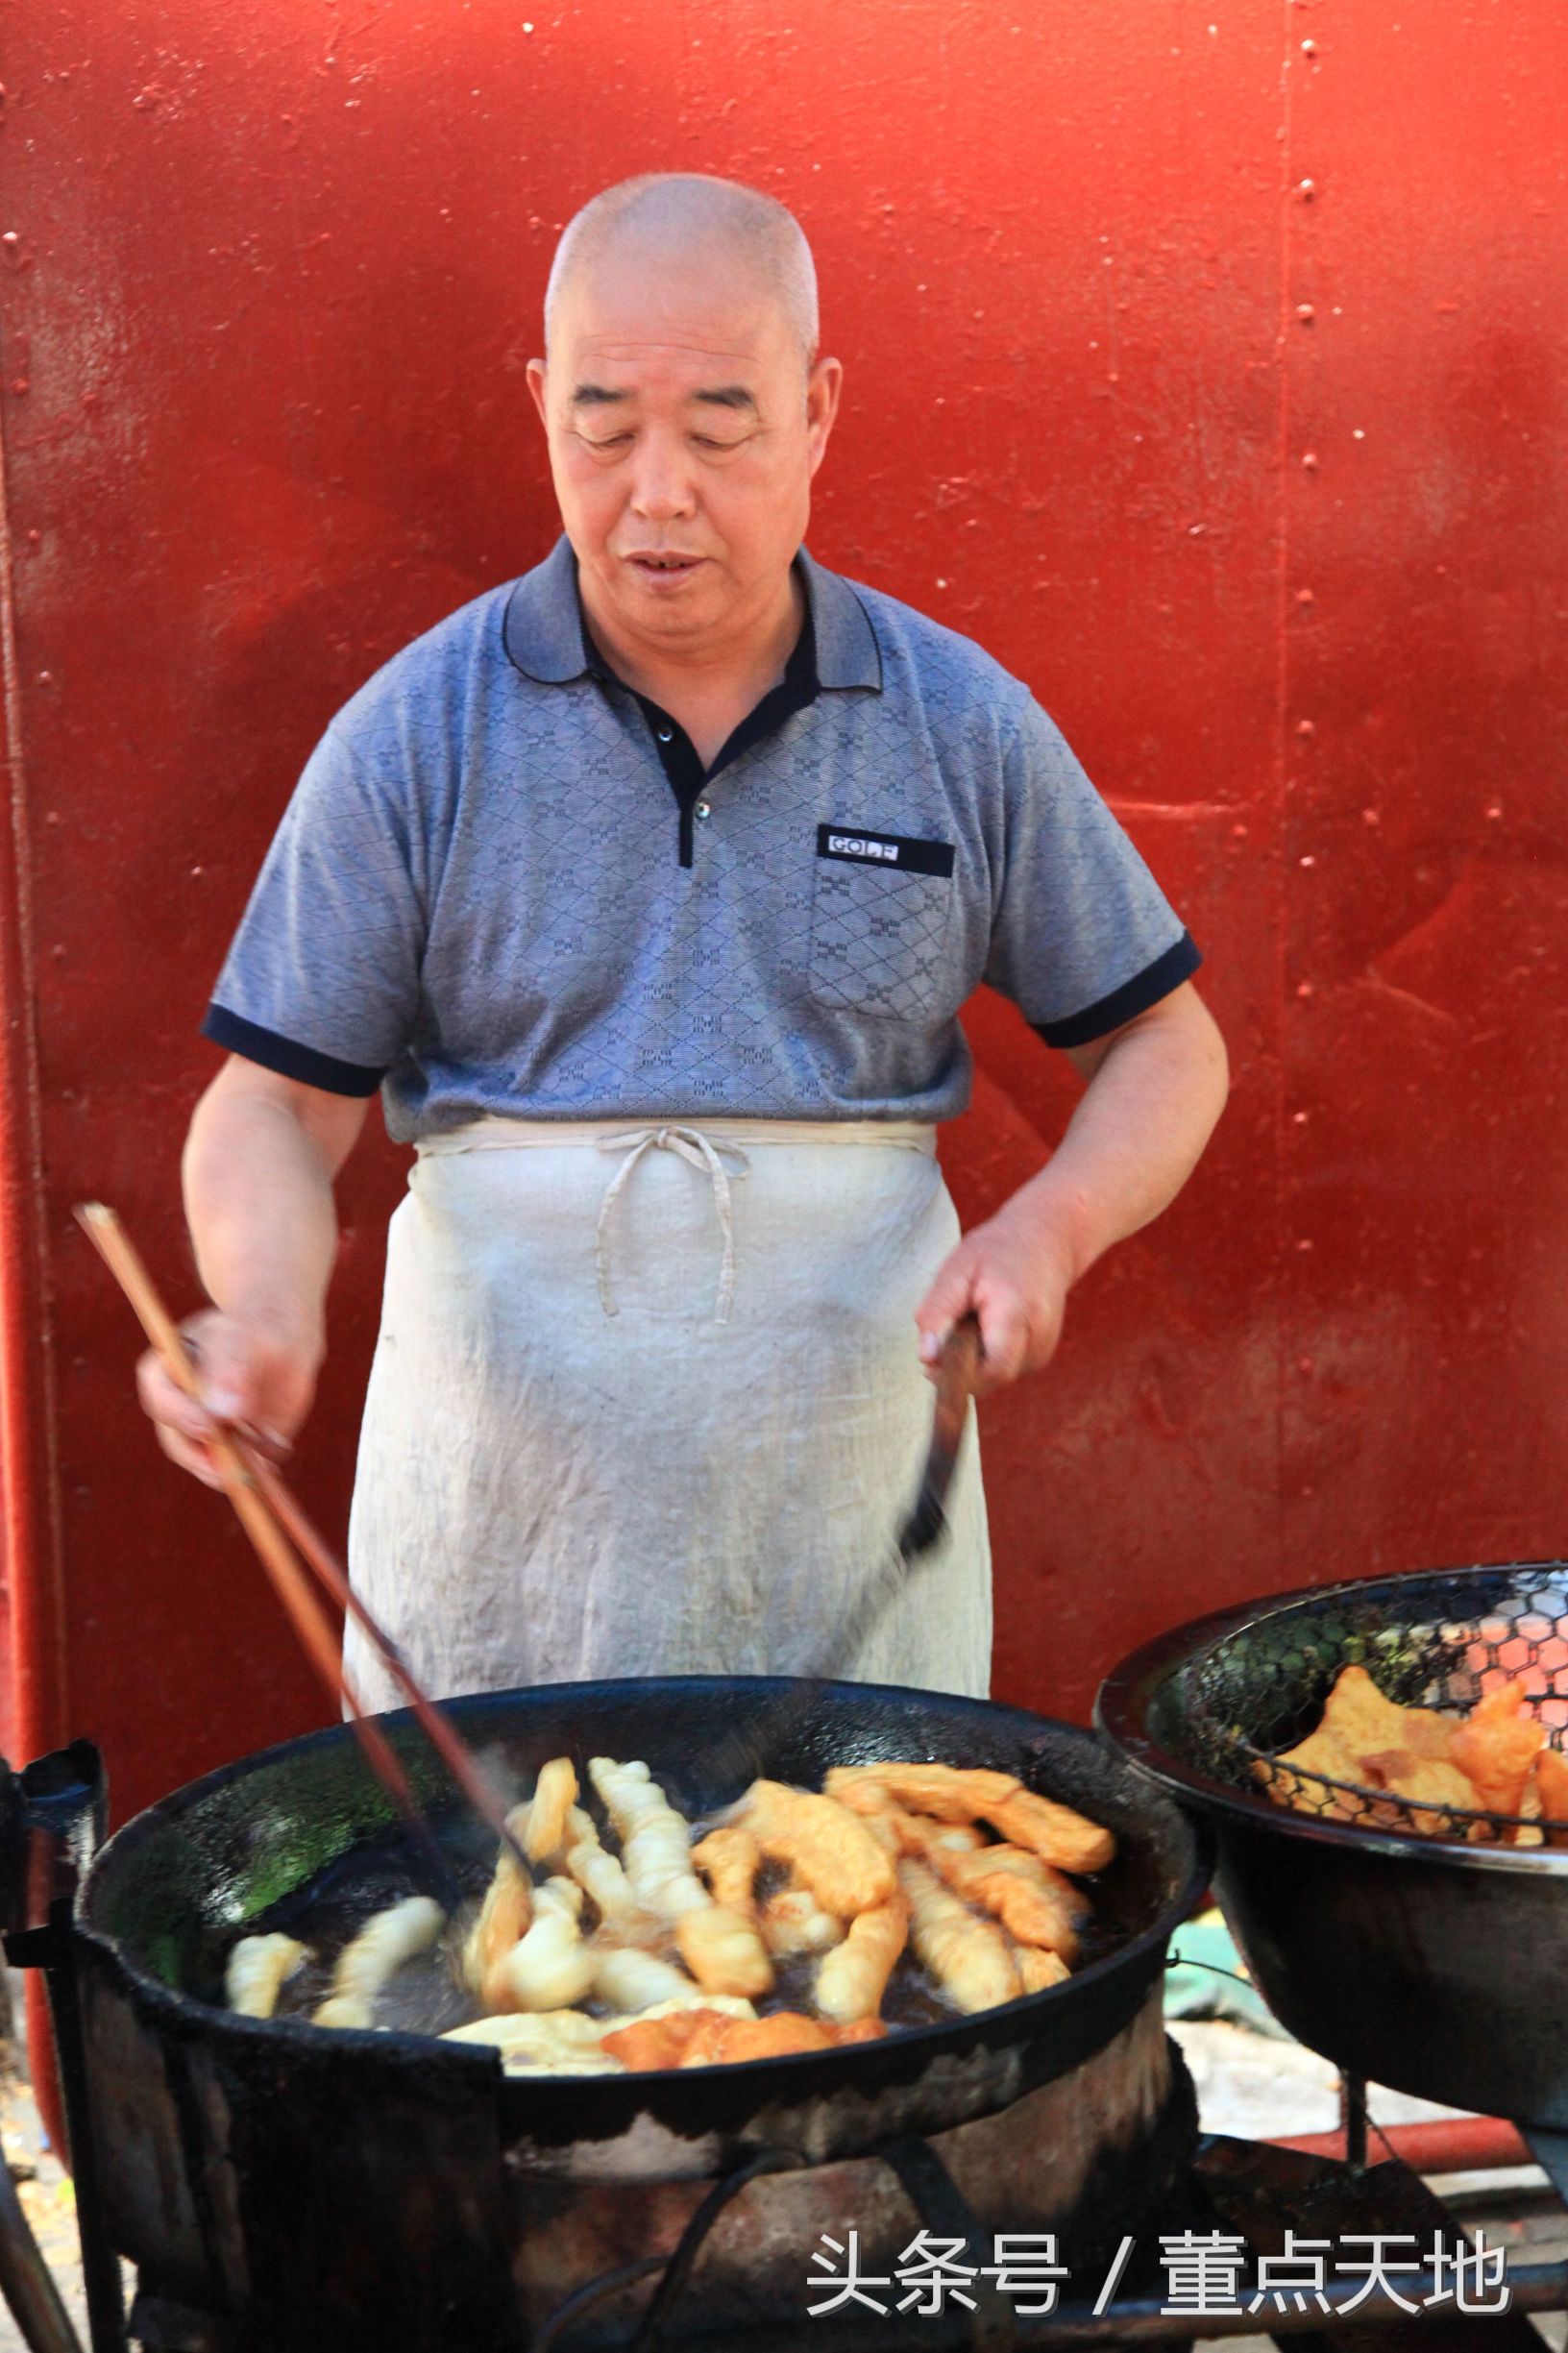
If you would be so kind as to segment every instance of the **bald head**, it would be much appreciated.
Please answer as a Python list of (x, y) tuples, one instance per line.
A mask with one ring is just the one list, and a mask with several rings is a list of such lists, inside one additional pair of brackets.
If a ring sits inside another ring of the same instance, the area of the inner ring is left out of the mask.
[(709, 262), (725, 275), (739, 268), (783, 309), (808, 370), (816, 356), (819, 333), (817, 281), (810, 246), (793, 213), (773, 199), (735, 182), (698, 174), (649, 174), (618, 184), (592, 199), (566, 226), (554, 257), (545, 298), (546, 351), (550, 354), (567, 296), (605, 261), (698, 268)]

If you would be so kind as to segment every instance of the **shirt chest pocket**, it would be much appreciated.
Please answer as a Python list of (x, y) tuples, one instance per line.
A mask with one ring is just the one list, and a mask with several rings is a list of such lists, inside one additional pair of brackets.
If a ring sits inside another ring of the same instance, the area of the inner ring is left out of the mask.
[[(821, 832), (814, 882), (809, 983), (812, 997), (829, 1008), (892, 1018), (917, 1019), (943, 1010), (949, 998), (950, 939), (955, 893), (951, 846), (836, 832), (825, 827)], [(842, 841), (852, 846), (843, 850), (830, 846)]]

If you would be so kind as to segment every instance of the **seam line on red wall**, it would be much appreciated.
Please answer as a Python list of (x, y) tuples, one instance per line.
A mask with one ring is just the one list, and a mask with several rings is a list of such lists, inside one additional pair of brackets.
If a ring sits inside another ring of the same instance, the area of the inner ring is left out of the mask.
[(31, 895), (31, 861), (4, 410), (0, 408), (0, 677), (3, 681), (7, 818), (0, 829), (0, 1472), (12, 1652), (8, 1739), (15, 1741), (22, 1760), (66, 1738), (68, 1692), (60, 1491), (53, 1371), (52, 1305), (46, 1255), (46, 1221)]
[(1288, 833), (1286, 746), (1289, 699), (1289, 379), (1292, 326), (1293, 121), (1291, 39), (1300, 16), (1295, 0), (1283, 0), (1280, 83), (1279, 316), (1277, 338), (1276, 564), (1273, 901), (1275, 952), (1274, 1159), (1274, 1254), (1278, 1273), (1274, 1288), (1275, 1582), (1286, 1582), (1286, 1301), (1283, 1274), (1292, 1262), (1288, 1210), (1286, 1016), (1288, 981), (1287, 906)]

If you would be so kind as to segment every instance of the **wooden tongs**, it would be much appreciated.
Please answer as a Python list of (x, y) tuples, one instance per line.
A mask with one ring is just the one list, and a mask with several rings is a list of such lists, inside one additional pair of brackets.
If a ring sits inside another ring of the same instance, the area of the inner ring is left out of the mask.
[[(273, 1465), (238, 1431), (219, 1426), (209, 1442), (210, 1455), (224, 1488), (310, 1662), (330, 1695), (348, 1713), (368, 1764), (388, 1792), (431, 1870), (449, 1891), (454, 1877), (398, 1755), (375, 1719), (364, 1716), (342, 1659), (336, 1629), (301, 1562), (337, 1605), (355, 1618), (405, 1694), (422, 1728), (464, 1796), (519, 1863), (527, 1860), (506, 1823), (504, 1805), (466, 1743), (419, 1684), (400, 1651), (352, 1587), (346, 1573)], [(170, 1377), (185, 1394), (200, 1401), (197, 1373), (187, 1347), (115, 1212), (94, 1202), (77, 1208), (76, 1216), (119, 1284)]]

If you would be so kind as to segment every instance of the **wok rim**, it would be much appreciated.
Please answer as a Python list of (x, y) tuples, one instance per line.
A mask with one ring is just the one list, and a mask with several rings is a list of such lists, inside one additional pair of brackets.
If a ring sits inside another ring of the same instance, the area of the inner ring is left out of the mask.
[[(121, 1864), (125, 1852), (165, 1822), (276, 1760), (338, 1748), (354, 1739), (352, 1726), (344, 1722), (268, 1745), (183, 1784), (128, 1819), (98, 1851), (77, 1892), (72, 1931), (92, 1945), (108, 1964), (172, 2019), (195, 2013), (245, 2037), (261, 2037), (317, 2054), (328, 2044), (429, 2062), (432, 2053), (504, 2085), (525, 2089), (535, 2077), (506, 2074), (501, 2047), (404, 2029), (329, 2028), (298, 2017), (250, 2018), (174, 1986), (153, 1973), (120, 1937), (92, 1923), (88, 1913), (104, 1875)], [(657, 2086), (720, 2077), (736, 2084), (788, 2085), (793, 2076), (835, 2059), (852, 2070), (889, 2051), (961, 2052), (988, 2040), (996, 2021), (1046, 2015), (1046, 2005), (1084, 2002), (1087, 1988), (1144, 1965), (1190, 1914), (1212, 1876), (1213, 1858), (1205, 1829), (1157, 1787), (1129, 1796), (1154, 1795), (1187, 1858), (1175, 1891), (1148, 1924), (1056, 1984), (1003, 2003), (923, 2025), (901, 2027), (870, 2042), (697, 2068), (628, 2071), (626, 2079)], [(453, 1696), (453, 1708), (489, 1702), (498, 1705), (544, 1692), (628, 1693), (648, 1685), (704, 1694), (747, 1689), (759, 1698), (784, 1697), (809, 1683), (817, 1694), (905, 1699), (1016, 1720), (1019, 1728), (1066, 1737), (1114, 1765), (1137, 1765), (1101, 1732), (997, 1701), (914, 1687), (800, 1678), (711, 1676), (609, 1679)], [(417, 1727), (413, 1709), (382, 1713), (376, 1721), (393, 1732)], [(598, 2082), (599, 2075), (572, 2076), (563, 2071), (551, 2080)]]
[(1305, 1603), (1371, 1595), (1437, 1579), (1502, 1578), (1533, 1570), (1555, 1570), (1568, 1580), (1568, 1560), (1541, 1559), (1431, 1567), (1298, 1587), (1210, 1612), (1168, 1629), (1128, 1654), (1103, 1679), (1093, 1704), (1093, 1724), (1121, 1754), (1152, 1782), (1186, 1802), (1277, 1834), (1389, 1858), (1550, 1879), (1568, 1876), (1568, 1849), (1525, 1849), (1468, 1844), (1453, 1839), (1321, 1819), (1225, 1786), (1178, 1758), (1146, 1729), (1153, 1702), (1179, 1668), (1189, 1664), (1200, 1649), (1221, 1636), (1267, 1622)]

